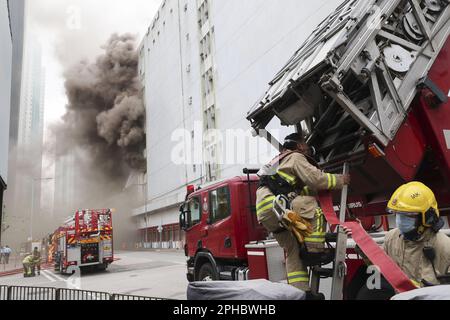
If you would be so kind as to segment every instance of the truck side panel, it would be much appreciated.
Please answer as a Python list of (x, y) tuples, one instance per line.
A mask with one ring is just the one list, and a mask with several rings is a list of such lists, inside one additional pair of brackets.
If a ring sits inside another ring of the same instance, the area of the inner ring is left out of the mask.
[[(416, 102), (416, 109), (423, 129), (428, 138), (427, 143), (432, 149), (436, 161), (436, 165), (441, 169), (437, 176), (437, 182), (434, 177), (430, 178), (431, 185), (440, 184), (437, 188), (433, 188), (433, 190), (438, 190), (438, 196), (441, 208), (445, 203), (446, 207), (450, 206), (450, 129), (450, 101), (437, 105), (433, 105), (433, 101), (429, 100), (434, 98), (429, 91), (425, 90)], [(434, 83), (446, 96), (450, 96), (450, 72), (449, 68), (450, 50), (450, 39), (448, 39), (434, 64), (428, 76)]]

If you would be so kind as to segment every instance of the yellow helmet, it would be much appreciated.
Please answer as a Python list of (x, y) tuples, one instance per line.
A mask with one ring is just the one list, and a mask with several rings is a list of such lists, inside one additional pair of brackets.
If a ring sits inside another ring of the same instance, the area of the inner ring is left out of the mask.
[(440, 214), (435, 196), (432, 190), (422, 183), (418, 182), (411, 182), (400, 187), (394, 192), (388, 204), (387, 210), (389, 213), (402, 214), (421, 214), (422, 216), (421, 222), (424, 227), (432, 227), (439, 218)]

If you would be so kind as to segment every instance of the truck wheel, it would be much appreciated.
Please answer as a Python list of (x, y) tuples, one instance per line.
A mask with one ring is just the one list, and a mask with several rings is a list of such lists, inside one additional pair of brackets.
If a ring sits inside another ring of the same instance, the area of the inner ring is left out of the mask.
[(97, 265), (97, 271), (106, 271), (106, 270), (108, 266), (105, 262), (104, 264), (101, 264)]
[(201, 267), (198, 274), (199, 276), (199, 281), (216, 281), (219, 279), (216, 279), (215, 273), (211, 264), (210, 263), (206, 263), (201, 266)]

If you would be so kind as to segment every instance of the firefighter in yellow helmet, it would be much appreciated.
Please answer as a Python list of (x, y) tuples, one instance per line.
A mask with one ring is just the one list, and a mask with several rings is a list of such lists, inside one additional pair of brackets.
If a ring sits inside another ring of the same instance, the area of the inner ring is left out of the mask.
[(37, 262), (37, 260), (34, 254), (29, 254), (27, 255), (26, 255), (22, 262), (23, 263), (24, 273), (24, 277), (33, 277), (35, 276), (34, 269), (35, 265)]
[(426, 186), (419, 182), (412, 182), (402, 186), (392, 195), (387, 208), (388, 212), (396, 215), (397, 228), (389, 232), (385, 237), (384, 250), (401, 268), (410, 279), (419, 287), (443, 284), (448, 280), (450, 261), (450, 238), (440, 231), (445, 224), (440, 217), (438, 206), (434, 193)]
[[(316, 254), (323, 257), (325, 238), (325, 220), (316, 200), (315, 191), (339, 189), (350, 182), (350, 176), (337, 175), (323, 172), (312, 161), (310, 155), (311, 150), (305, 141), (303, 134), (296, 133), (286, 137), (283, 147), (283, 152), (258, 172), (260, 179), (260, 185), (257, 191), (256, 207), (258, 220), (268, 231), (272, 233), (280, 245), (286, 252), (286, 264), (288, 283), (293, 286), (306, 292), (310, 291), (307, 265), (300, 257), (300, 252), (308, 251), (303, 257)], [(280, 222), (273, 210), (273, 202), (278, 195), (285, 195), (291, 202), (292, 211), (306, 221), (312, 231), (300, 244), (294, 233), (285, 228)]]
[(37, 269), (37, 274), (40, 275), (41, 267), (41, 254), (37, 247), (35, 247), (33, 251), (34, 261), (34, 269)]

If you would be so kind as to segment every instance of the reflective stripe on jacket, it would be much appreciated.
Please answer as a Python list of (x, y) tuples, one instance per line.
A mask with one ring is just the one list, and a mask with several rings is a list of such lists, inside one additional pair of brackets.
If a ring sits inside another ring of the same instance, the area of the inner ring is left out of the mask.
[[(278, 164), (270, 166), (276, 173), (291, 184), (296, 184), (300, 181), (306, 186), (301, 190), (297, 191), (302, 195), (294, 199), (292, 206), (293, 210), (298, 213), (304, 218), (313, 219), (315, 215), (318, 204), (314, 196), (317, 191), (322, 190), (342, 189), (343, 183), (342, 175), (337, 175), (324, 172), (308, 162), (305, 156), (297, 151), (288, 155)], [(274, 195), (266, 188), (260, 188), (257, 193), (257, 212), (258, 216), (272, 208), (272, 204), (270, 200)]]

